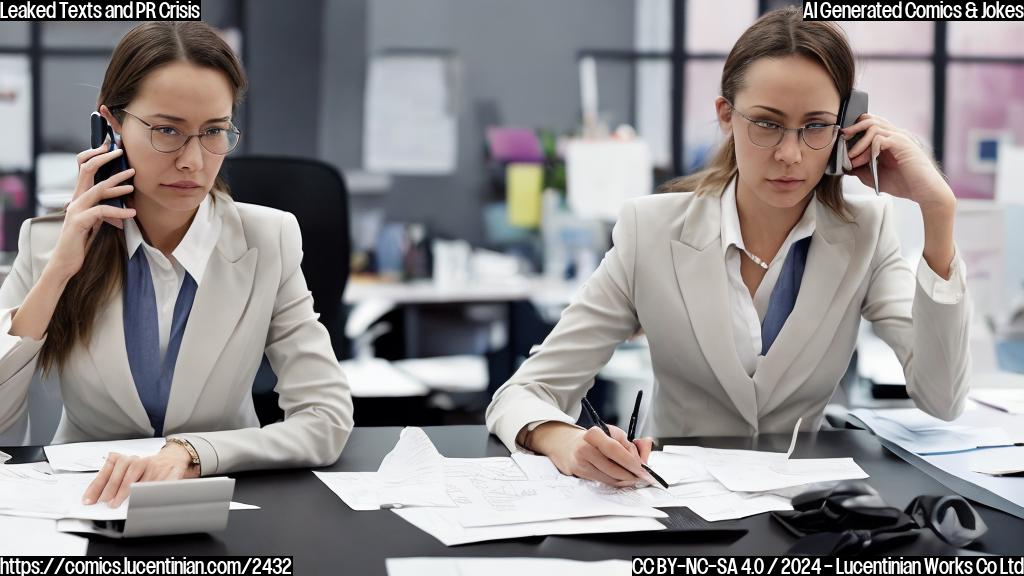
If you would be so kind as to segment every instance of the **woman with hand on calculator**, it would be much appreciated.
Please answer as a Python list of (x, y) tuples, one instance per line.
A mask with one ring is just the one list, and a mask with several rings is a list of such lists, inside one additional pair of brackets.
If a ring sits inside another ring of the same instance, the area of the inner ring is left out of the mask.
[[(189, 478), (251, 469), (332, 464), (338, 458), (353, 426), (351, 394), (324, 327), (319, 323), (300, 266), (302, 254), (300, 229), (294, 216), (281, 211), (234, 202), (218, 173), (226, 155), (236, 147), (240, 133), (231, 120), (247, 86), (243, 68), (229, 46), (204, 22), (145, 22), (129, 31), (114, 50), (98, 98), (98, 111), (121, 138), (121, 147), (109, 152), (104, 145), (78, 154), (79, 175), (72, 201), (61, 214), (26, 221), (21, 229), (18, 256), (0, 291), (0, 432), (23, 418), (33, 374), (40, 370), (59, 375), (64, 411), (53, 443), (160, 437), (168, 439), (160, 453), (146, 457), (111, 455), (83, 496), (86, 503), (105, 502), (115, 507), (126, 499), (132, 482)], [(265, 353), (275, 373), (284, 420), (260, 428), (251, 397), (253, 379)], [(131, 168), (94, 183), (98, 168), (124, 156)], [(120, 198), (123, 206), (103, 202)]]

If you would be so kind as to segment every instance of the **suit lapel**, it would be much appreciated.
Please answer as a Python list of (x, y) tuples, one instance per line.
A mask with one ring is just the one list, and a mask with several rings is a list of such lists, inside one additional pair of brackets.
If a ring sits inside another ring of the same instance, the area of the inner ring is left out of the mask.
[(88, 349), (97, 373), (113, 399), (138, 427), (152, 435), (153, 429), (137, 391), (128, 360), (125, 339), (123, 312), (123, 295), (120, 289), (112, 297), (108, 305), (102, 308), (95, 325)]
[(725, 391), (745, 420), (757, 431), (757, 403), (753, 382), (747, 375), (739, 360), (732, 332), (731, 312), (728, 303), (728, 284), (721, 245), (721, 217), (720, 198), (712, 195), (700, 196), (695, 195), (685, 217), (680, 240), (671, 240), (671, 249), (677, 282), (702, 353)]
[(833, 330), (840, 320), (845, 307), (837, 298), (847, 272), (854, 243), (850, 225), (837, 219), (826, 206), (817, 202), (816, 229), (813, 235), (799, 292), (793, 310), (768, 353), (761, 361), (754, 378), (760, 411), (765, 412), (772, 399), (786, 398), (795, 386), (799, 386), (806, 378), (802, 375), (789, 373), (785, 381), (781, 378), (797, 364), (802, 354), (815, 352), (811, 339), (826, 322)]
[(248, 248), (238, 211), (228, 196), (217, 194), (216, 209), (223, 223), (217, 246), (207, 265), (202, 284), (198, 289), (183, 336), (172, 382), (165, 422), (165, 430), (173, 430), (185, 423), (193, 412), (197, 401), (217, 361), (233, 333), (250, 299), (255, 275), (258, 250)]

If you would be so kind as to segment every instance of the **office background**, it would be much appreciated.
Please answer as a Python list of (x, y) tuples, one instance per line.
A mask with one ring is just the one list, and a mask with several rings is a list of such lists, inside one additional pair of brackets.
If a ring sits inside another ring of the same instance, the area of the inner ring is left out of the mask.
[[(469, 246), (517, 255), (519, 276), (540, 275), (547, 249), (537, 226), (507, 227), (487, 215), (506, 201), (505, 166), (495, 163), (486, 131), (493, 126), (525, 128), (563, 137), (579, 133), (583, 115), (581, 63), (592, 58), (599, 101), (597, 122), (609, 128), (630, 124), (649, 149), (652, 185), (697, 168), (718, 140), (712, 105), (724, 57), (737, 37), (761, 13), (786, 3), (762, 0), (295, 0), (285, 1), (208, 0), (202, 3), (203, 19), (218, 27), (241, 55), (250, 79), (250, 92), (237, 121), (244, 135), (237, 154), (316, 159), (339, 170), (345, 176), (353, 253), (371, 252), (370, 261), (354, 259), (349, 288), (369, 297), (347, 297), (335, 332), (341, 359), (356, 355), (343, 326), (354, 309), (372, 299), (376, 285), (364, 283), (383, 261), (378, 250), (390, 224), (400, 224), (416, 238), (465, 241)], [(997, 174), (997, 151), (1024, 141), (1024, 51), (1019, 42), (1024, 24), (936, 22), (860, 23), (843, 23), (859, 58), (858, 85), (871, 94), (871, 110), (918, 134), (935, 151), (964, 209), (963, 233), (979, 240), (967, 253), (970, 270), (979, 270), (983, 317), (978, 346), (991, 350), (990, 368), (1024, 371), (1018, 340), (1024, 339), (1024, 319), (1012, 317), (1024, 292), (1024, 204), (1013, 174)], [(112, 47), (132, 23), (0, 23), (0, 99), (5, 93), (3, 83), (27, 79), (28, 107), (17, 108), (23, 129), (1, 146), (28, 150), (29, 163), (0, 165), (4, 212), (3, 250), (14, 251), (19, 221), (43, 210), (41, 155), (76, 152), (87, 147), (86, 123)], [(420, 414), (425, 403), (438, 419), (457, 412), (462, 421), (478, 422), (483, 399), (548, 330), (565, 296), (546, 302), (516, 294), (397, 301), (367, 325), (391, 327), (377, 342), (376, 355), (389, 360), (452, 355), (478, 356), (487, 368), (482, 389), (431, 394), (394, 410), (396, 398), (364, 400), (367, 413)], [(449, 85), (455, 129), (454, 163), (439, 174), (380, 174), (367, 169), (366, 133), (368, 84), (374, 58), (393, 55), (438, 57), (457, 63), (458, 79)], [(592, 244), (593, 258), (577, 260), (564, 276), (577, 277), (604, 249), (610, 223), (604, 218)], [(626, 356), (618, 368), (634, 386), (643, 386), (642, 341), (638, 358)], [(902, 210), (908, 219), (905, 249), (914, 250), (913, 211)], [(400, 277), (430, 275), (411, 272), (404, 253)]]

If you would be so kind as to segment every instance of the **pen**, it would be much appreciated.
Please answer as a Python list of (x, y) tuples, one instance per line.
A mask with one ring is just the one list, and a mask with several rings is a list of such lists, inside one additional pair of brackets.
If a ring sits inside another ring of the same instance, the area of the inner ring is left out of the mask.
[(630, 419), (628, 429), (627, 439), (631, 442), (635, 439), (636, 427), (640, 407), (642, 399), (643, 391), (639, 390), (637, 393), (634, 407)]
[[(602, 429), (602, 430), (608, 437), (613, 438), (606, 424), (601, 419), (596, 411), (586, 398), (584, 397), (582, 401), (582, 404), (592, 421)], [(660, 485), (666, 489), (669, 487), (666, 481), (657, 474), (649, 467), (645, 464), (641, 462), (641, 467), (651, 475)]]

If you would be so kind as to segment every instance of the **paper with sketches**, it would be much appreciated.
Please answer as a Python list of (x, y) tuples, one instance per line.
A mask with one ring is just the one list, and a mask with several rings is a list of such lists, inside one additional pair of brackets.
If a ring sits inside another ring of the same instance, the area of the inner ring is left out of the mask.
[(408, 427), (403, 429), (394, 449), (385, 456), (377, 472), (313, 472), (317, 477), (354, 510), (367, 510), (403, 506), (455, 506), (448, 496), (444, 480), (444, 466), (440, 455), (421, 428)]
[(144, 438), (139, 439), (98, 442), (89, 442), (53, 445), (44, 447), (44, 451), (52, 469), (57, 472), (94, 472), (101, 469), (109, 453), (114, 452), (129, 456), (150, 456), (159, 452), (166, 442), (163, 438)]

